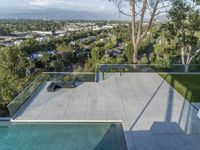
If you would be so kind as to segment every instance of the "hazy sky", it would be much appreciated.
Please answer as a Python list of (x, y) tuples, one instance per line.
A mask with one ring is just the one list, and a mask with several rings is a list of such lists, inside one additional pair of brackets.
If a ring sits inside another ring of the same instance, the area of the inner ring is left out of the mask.
[(117, 11), (117, 10), (113, 3), (108, 1), (109, 0), (0, 0), (0, 8), (3, 9), (1, 8), (7, 9), (8, 12), (9, 8), (11, 10), (15, 9), (40, 8), (57, 8), (71, 10), (91, 11), (94, 12), (111, 12), (116, 13)]

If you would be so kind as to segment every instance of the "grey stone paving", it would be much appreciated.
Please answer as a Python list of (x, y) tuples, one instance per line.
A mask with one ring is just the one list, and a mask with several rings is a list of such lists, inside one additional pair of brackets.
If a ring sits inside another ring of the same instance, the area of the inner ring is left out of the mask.
[(161, 78), (158, 74), (132, 73), (126, 73), (121, 76), (118, 74), (107, 74), (105, 80), (98, 83), (83, 83), (74, 89), (62, 89), (54, 93), (48, 93), (46, 88), (48, 84), (44, 86), (42, 90), (33, 98), (31, 102), (16, 118), (16, 120), (123, 120), (123, 124), (129, 149), (132, 150), (200, 150), (200, 120), (197, 116), (197, 111), (178, 93)]
[(200, 110), (200, 103), (192, 103), (193, 106), (197, 108), (196, 109)]

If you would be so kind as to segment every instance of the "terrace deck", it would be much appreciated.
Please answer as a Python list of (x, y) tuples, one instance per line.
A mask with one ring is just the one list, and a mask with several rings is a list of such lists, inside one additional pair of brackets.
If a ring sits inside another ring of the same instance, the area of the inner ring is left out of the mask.
[(192, 107), (188, 102), (165, 81), (156, 73), (126, 73), (121, 76), (118, 74), (107, 74), (105, 80), (98, 83), (80, 83), (75, 89), (61, 89), (53, 93), (47, 92), (48, 83), (36, 94), (24, 110), (19, 113), (15, 120), (96, 120), (122, 120), (129, 149), (132, 150), (179, 150), (200, 150), (200, 121), (197, 117), (197, 110)]

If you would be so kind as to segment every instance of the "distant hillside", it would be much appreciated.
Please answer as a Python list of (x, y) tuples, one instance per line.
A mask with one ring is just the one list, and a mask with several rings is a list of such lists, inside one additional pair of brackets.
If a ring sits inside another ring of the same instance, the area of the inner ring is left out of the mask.
[(98, 13), (81, 11), (75, 11), (56, 9), (31, 9), (27, 10), (21, 11), (9, 13), (8, 12), (0, 13), (0, 18), (11, 19), (19, 18), (22, 19), (47, 19), (64, 20), (128, 20), (123, 17), (119, 17), (119, 15), (115, 14)]

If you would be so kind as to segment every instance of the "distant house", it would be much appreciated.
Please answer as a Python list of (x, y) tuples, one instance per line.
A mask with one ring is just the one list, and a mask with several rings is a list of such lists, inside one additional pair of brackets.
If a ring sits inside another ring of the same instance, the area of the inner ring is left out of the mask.
[(32, 31), (33, 34), (37, 34), (43, 36), (49, 36), (53, 35), (53, 32), (51, 31)]
[(12, 41), (3, 41), (3, 43), (2, 41), (0, 45), (4, 46), (5, 47), (9, 47), (14, 46), (14, 42)]
[(96, 40), (96, 36), (92, 36), (88, 37), (88, 39), (95, 40)]
[(71, 45), (76, 45), (76, 42), (75, 41), (71, 41), (70, 44)]
[(56, 55), (56, 51), (47, 51), (48, 54), (52, 56), (55, 56)]
[(99, 42), (104, 42), (106, 40), (104, 39), (100, 39)]
[(24, 41), (22, 40), (16, 40), (15, 42), (14, 40), (14, 45), (19, 45)]
[(81, 43), (84, 43), (88, 40), (85, 38), (81, 39), (80, 40)]
[(31, 59), (36, 60), (37, 60), (43, 57), (43, 53), (41, 52), (36, 52), (38, 53), (34, 53), (31, 55)]
[(26, 34), (25, 39), (29, 39), (34, 37), (31, 35), (27, 35)]
[(98, 26), (93, 26), (93, 30), (92, 28), (93, 31), (98, 31), (102, 29)]
[(91, 37), (87, 37), (79, 40), (83, 43), (85, 43), (89, 41), (95, 41), (96, 40), (96, 36), (89, 36)]
[[(37, 60), (43, 57), (43, 52), (38, 52), (31, 54), (32, 55), (26, 58), (29, 60)], [(45, 51), (51, 56), (55, 56), (56, 55), (56, 51)]]
[(123, 53), (123, 49), (119, 48), (114, 48), (116, 49), (112, 49), (105, 51), (105, 54), (106, 58), (113, 57), (115, 57)]
[(101, 27), (103, 28), (101, 29), (112, 29), (114, 27), (110, 25), (106, 25)]
[(66, 35), (64, 34), (60, 34), (55, 37), (64, 37)]
[(15, 31), (17, 32), (12, 32), (11, 35), (18, 37), (24, 37), (29, 34), (27, 33), (29, 32), (23, 32)]
[(88, 45), (84, 45), (84, 49), (89, 49), (91, 47)]
[(55, 33), (56, 35), (65, 34), (68, 32), (64, 30), (60, 30), (62, 31), (56, 31)]
[(49, 37), (41, 37), (34, 39), (39, 42), (48, 42), (49, 41)]
[(81, 50), (74, 51), (75, 56), (78, 57), (85, 56), (89, 56), (89, 51), (86, 49), (79, 49)]

